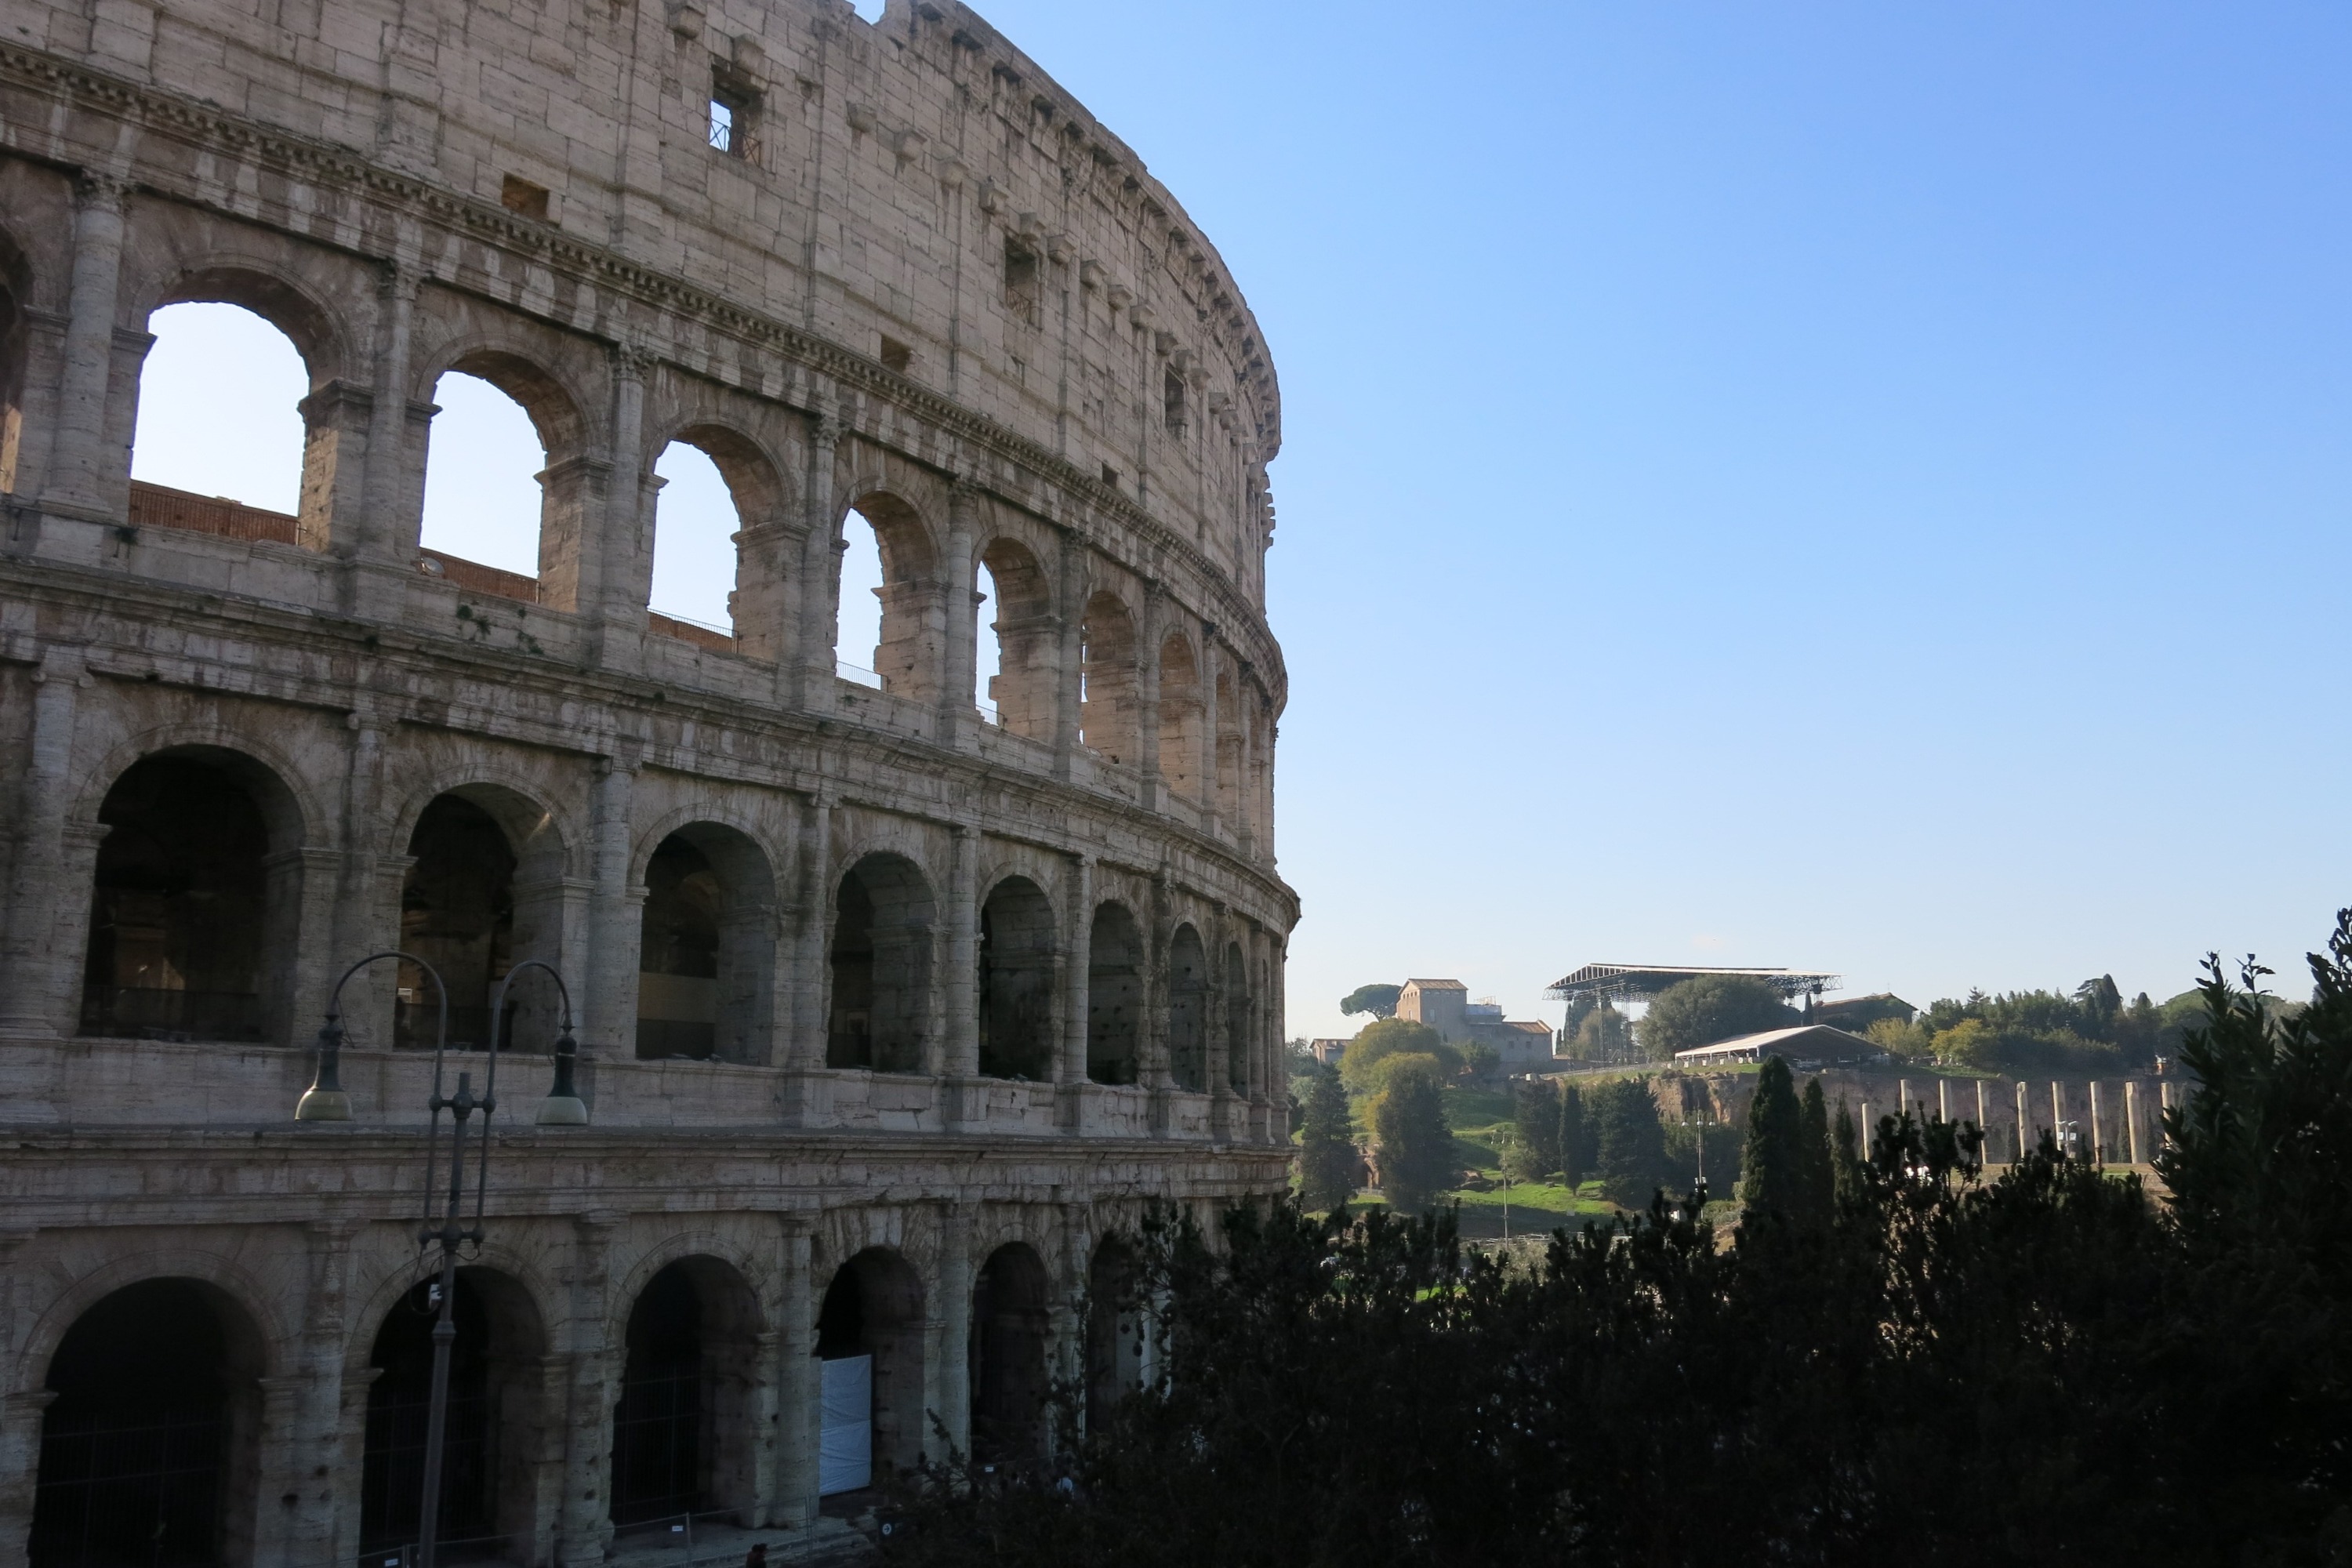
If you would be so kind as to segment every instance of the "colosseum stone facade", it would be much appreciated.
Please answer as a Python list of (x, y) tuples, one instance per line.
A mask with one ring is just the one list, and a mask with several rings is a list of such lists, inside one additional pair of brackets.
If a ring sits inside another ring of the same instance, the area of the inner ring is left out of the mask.
[[(0, 12), (0, 788), (7, 858), (0, 1008), (0, 1563), (382, 1564), (415, 1529), (421, 1421), (423, 1123), (440, 975), (461, 1042), (483, 1043), (498, 977), (531, 957), (561, 972), (576, 1009), (587, 1126), (538, 1125), (561, 1005), (543, 973), (517, 970), (483, 1241), (460, 1274), (445, 1534), (516, 1564), (603, 1562), (680, 1516), (806, 1542), (830, 1531), (821, 1479), (963, 1447), (1018, 1463), (1049, 1444), (1036, 1396), (1054, 1375), (1101, 1393), (1139, 1370), (1085, 1292), (1119, 1265), (1116, 1234), (1155, 1199), (1206, 1210), (1283, 1182), (1282, 954), (1297, 907), (1273, 863), (1272, 749), (1286, 674), (1262, 609), (1278, 394), (1263, 339), (1218, 255), (1127, 146), (971, 11), (898, 0), (872, 25), (835, 0), (12, 0)], [(131, 445), (153, 313), (192, 300), (243, 306), (290, 339), (309, 374), (299, 512), (279, 514), (132, 482)], [(496, 571), (419, 541), (436, 382), (449, 372), (482, 377), (522, 405), (544, 448), (537, 575)], [(678, 441), (714, 459), (738, 511), (731, 628), (649, 613), (659, 453)], [(845, 679), (835, 634), (845, 520), (871, 523), (883, 563), (877, 679)], [(345, 1121), (295, 1121), (336, 976), (357, 958), (397, 948), (343, 990)], [(992, 693), (974, 690), (981, 638), (999, 650)]]

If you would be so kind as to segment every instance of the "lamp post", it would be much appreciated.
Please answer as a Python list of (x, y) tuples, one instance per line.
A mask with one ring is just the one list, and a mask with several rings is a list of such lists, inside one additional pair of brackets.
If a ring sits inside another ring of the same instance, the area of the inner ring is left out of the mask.
[[(426, 1207), (419, 1244), (441, 1243), (441, 1262), (418, 1538), (415, 1559), (418, 1568), (433, 1568), (437, 1552), (437, 1519), (447, 1415), (449, 1366), (456, 1331), (454, 1321), (455, 1283), (460, 1246), (482, 1241), (489, 1148), (488, 1119), (495, 1110), (495, 1077), (507, 990), (524, 969), (543, 969), (557, 984), (563, 1009), (552, 1084), (534, 1120), (542, 1126), (586, 1126), (589, 1114), (573, 1084), (577, 1051), (567, 987), (554, 966), (541, 959), (526, 959), (509, 968), (494, 991), (483, 1095), (473, 1097), (469, 1072), (459, 1072), (456, 1096), (442, 1094), (449, 1022), (446, 986), (433, 966), (414, 955), (387, 950), (354, 963), (336, 983), (319, 1037), (319, 1063), (314, 1081), (296, 1108), (298, 1121), (351, 1121), (350, 1099), (340, 1085), (340, 994), (345, 984), (362, 968), (388, 958), (412, 963), (433, 980), (439, 1000), (432, 1091), (428, 1103), (427, 1166), (424, 1189)], [(436, 1227), (431, 1212), (437, 1178), (440, 1112), (452, 1113), (448, 1184), (442, 1217)], [(472, 1225), (461, 1225), (465, 1202), (467, 1124), (477, 1110), (484, 1118), (476, 1163)]]
[[(455, 1097), (442, 1095), (444, 1041), (436, 1048), (429, 1116), (425, 1184), (427, 1218), (418, 1236), (421, 1243), (440, 1242), (441, 1257), (438, 1315), (431, 1336), (434, 1349), (416, 1555), (417, 1568), (435, 1568), (437, 1552), (437, 1519), (447, 1415), (449, 1366), (455, 1336), (454, 1295), (460, 1245), (482, 1242), (489, 1151), (488, 1119), (496, 1111), (495, 1078), (507, 991), (518, 974), (528, 969), (544, 970), (557, 984), (562, 1005), (562, 1021), (556, 1048), (557, 1079), (537, 1120), (550, 1125), (583, 1125), (588, 1118), (572, 1083), (576, 1050), (567, 987), (553, 964), (533, 957), (515, 963), (500, 980), (492, 996), (484, 1090), (479, 1100), (472, 1096), (469, 1073), (460, 1071)], [(451, 1112), (451, 1152), (445, 1212), (437, 1229), (431, 1223), (429, 1207), (435, 1189), (441, 1110)], [(463, 1227), (467, 1123), (477, 1109), (482, 1113), (471, 1226)]]

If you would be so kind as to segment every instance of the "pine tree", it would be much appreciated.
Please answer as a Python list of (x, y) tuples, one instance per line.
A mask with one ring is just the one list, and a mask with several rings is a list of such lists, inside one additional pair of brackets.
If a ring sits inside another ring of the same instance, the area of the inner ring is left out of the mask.
[(1629, 1206), (1644, 1206), (1667, 1175), (1664, 1128), (1646, 1078), (1624, 1078), (1607, 1083), (1595, 1091), (1591, 1110), (1595, 1165), (1612, 1200)]
[(1572, 1190), (1592, 1173), (1594, 1163), (1592, 1127), (1582, 1095), (1573, 1083), (1563, 1083), (1559, 1090), (1557, 1142), (1564, 1183)]
[(1859, 1147), (1860, 1132), (1844, 1097), (1840, 1095), (1832, 1135), (1832, 1158), (1834, 1198), (1840, 1207), (1860, 1200), (1864, 1194), (1864, 1162)]
[(1785, 1060), (1774, 1056), (1763, 1062), (1751, 1104), (1741, 1164), (1740, 1198), (1748, 1214), (1777, 1214), (1790, 1221), (1801, 1218), (1803, 1207), (1801, 1161), (1802, 1115)]
[(1560, 1114), (1557, 1096), (1549, 1079), (1530, 1079), (1515, 1087), (1515, 1118), (1517, 1140), (1527, 1152), (1534, 1169), (1540, 1176), (1560, 1168)]
[(1439, 1087), (1434, 1078), (1424, 1071), (1398, 1073), (1381, 1098), (1374, 1119), (1383, 1193), (1391, 1210), (1411, 1214), (1425, 1208), (1439, 1193), (1452, 1187), (1456, 1170), (1452, 1131), (1445, 1122)]
[(1300, 1202), (1307, 1209), (1330, 1210), (1343, 1205), (1353, 1195), (1358, 1156), (1351, 1136), (1348, 1100), (1336, 1070), (1327, 1068), (1317, 1071), (1306, 1110), (1298, 1158)]
[(1801, 1122), (1800, 1154), (1801, 1216), (1807, 1225), (1827, 1226), (1836, 1213), (1835, 1167), (1824, 1091), (1818, 1077), (1809, 1080), (1801, 1102)]

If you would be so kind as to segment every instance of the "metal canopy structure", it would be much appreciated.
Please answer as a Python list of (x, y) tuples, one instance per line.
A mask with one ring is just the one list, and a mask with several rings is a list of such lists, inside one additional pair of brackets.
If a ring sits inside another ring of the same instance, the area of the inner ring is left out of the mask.
[(1675, 984), (1700, 976), (1738, 976), (1762, 980), (1775, 986), (1786, 999), (1842, 989), (1842, 976), (1831, 973), (1794, 971), (1783, 968), (1750, 968), (1590, 963), (1554, 983), (1546, 992), (1549, 998), (1568, 1000), (1587, 996), (1647, 1000)]

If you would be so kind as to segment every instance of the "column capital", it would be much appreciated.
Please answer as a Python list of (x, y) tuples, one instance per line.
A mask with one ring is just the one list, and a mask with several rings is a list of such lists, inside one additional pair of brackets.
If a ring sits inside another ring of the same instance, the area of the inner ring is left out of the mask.
[(131, 183), (123, 176), (110, 172), (85, 170), (76, 178), (74, 186), (78, 204), (85, 209), (119, 212)]

